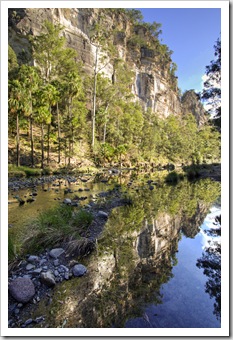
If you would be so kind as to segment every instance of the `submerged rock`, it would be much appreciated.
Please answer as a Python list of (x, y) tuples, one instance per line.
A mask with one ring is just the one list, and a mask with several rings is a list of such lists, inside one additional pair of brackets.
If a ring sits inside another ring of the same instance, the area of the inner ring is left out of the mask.
[(19, 302), (26, 303), (30, 301), (35, 294), (35, 288), (33, 282), (28, 278), (22, 278), (20, 277), (11, 282), (11, 283), (9, 287), (9, 291), (12, 296), (15, 300)]
[(71, 204), (72, 203), (71, 199), (67, 198), (66, 197), (63, 201), (64, 204)]

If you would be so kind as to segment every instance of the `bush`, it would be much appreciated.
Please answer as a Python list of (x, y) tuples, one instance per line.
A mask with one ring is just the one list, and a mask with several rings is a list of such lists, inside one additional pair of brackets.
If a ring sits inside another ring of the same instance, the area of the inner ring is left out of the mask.
[(8, 173), (9, 177), (15, 177), (19, 178), (27, 176), (26, 175), (24, 171), (17, 170), (15, 171), (9, 171)]
[(41, 174), (41, 169), (36, 169), (24, 166), (20, 166), (18, 167), (14, 165), (10, 164), (9, 163), (8, 168), (9, 177), (16, 177), (33, 176), (40, 176)]
[(91, 214), (84, 210), (80, 209), (75, 214), (73, 206), (63, 205), (59, 206), (44, 212), (40, 214), (37, 220), (37, 229), (36, 233), (27, 243), (25, 246), (29, 252), (29, 250), (38, 251), (46, 247), (51, 247), (66, 242), (80, 238), (80, 234), (87, 229), (87, 228), (91, 223), (93, 218)]
[(186, 173), (187, 173), (187, 176), (188, 180), (192, 180), (200, 176), (200, 172), (198, 168), (199, 167), (193, 166), (189, 168)]
[(53, 173), (51, 169), (49, 168), (44, 168), (41, 173), (43, 174), (41, 175), (51, 175)]
[(88, 212), (84, 210), (79, 210), (73, 217), (71, 223), (72, 221), (72, 226), (79, 229), (86, 229), (91, 223), (93, 219), (93, 215)]
[(169, 183), (177, 183), (179, 179), (179, 174), (175, 171), (170, 172), (167, 176), (166, 175), (165, 181)]
[(42, 173), (41, 169), (36, 169), (26, 168), (24, 171), (26, 175), (26, 176), (30, 177), (28, 176), (40, 176)]

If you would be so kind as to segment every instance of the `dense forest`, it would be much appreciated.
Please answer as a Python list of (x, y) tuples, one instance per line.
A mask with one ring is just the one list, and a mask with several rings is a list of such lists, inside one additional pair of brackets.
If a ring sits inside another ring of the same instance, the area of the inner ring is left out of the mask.
[[(217, 119), (213, 121), (207, 111), (204, 123), (198, 124), (193, 113), (171, 114), (163, 118), (149, 107), (145, 108), (132, 93), (132, 87), (135, 80), (135, 74), (125, 60), (119, 57), (114, 41), (122, 32), (112, 29), (106, 31), (102, 23), (104, 13), (100, 13), (90, 30), (90, 42), (95, 48), (95, 58), (93, 70), (90, 74), (86, 73), (76, 50), (67, 46), (66, 38), (62, 34), (63, 26), (45, 20), (40, 35), (27, 35), (31, 50), (29, 55), (23, 49), (19, 59), (10, 45), (8, 45), (9, 97), (9, 163), (14, 163), (18, 166), (25, 165), (41, 168), (90, 165), (97, 166), (122, 166), (129, 167), (147, 163), (161, 165), (172, 163), (176, 165), (186, 165), (219, 162), (220, 156), (220, 107), (218, 106)], [(199, 94), (192, 90), (182, 93), (177, 89), (176, 64), (171, 60), (172, 51), (165, 45), (160, 42), (161, 25), (157, 23), (144, 23), (140, 10), (106, 9), (105, 11), (117, 11), (132, 23), (134, 31), (126, 43), (136, 49), (146, 48), (156, 55), (158, 66), (165, 69), (170, 88), (179, 92), (181, 104), (188, 94), (200, 99), (209, 100), (217, 95), (219, 101), (221, 93), (214, 91), (211, 79), (217, 75), (220, 83), (221, 57), (221, 44), (219, 39), (215, 48), (217, 61), (212, 61), (206, 72), (210, 79), (203, 93)], [(112, 78), (107, 77), (102, 69), (111, 61), (114, 68)], [(142, 28), (147, 40), (139, 33)]]

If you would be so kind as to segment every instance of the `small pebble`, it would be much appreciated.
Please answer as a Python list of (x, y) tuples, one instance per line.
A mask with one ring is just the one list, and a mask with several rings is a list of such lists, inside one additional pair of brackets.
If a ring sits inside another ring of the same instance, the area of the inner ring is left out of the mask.
[(57, 258), (56, 260), (54, 260), (53, 264), (55, 265), (53, 266), (58, 266), (59, 264), (59, 260)]
[(32, 323), (33, 321), (33, 319), (29, 318), (31, 319), (26, 320), (24, 324), (26, 326)]

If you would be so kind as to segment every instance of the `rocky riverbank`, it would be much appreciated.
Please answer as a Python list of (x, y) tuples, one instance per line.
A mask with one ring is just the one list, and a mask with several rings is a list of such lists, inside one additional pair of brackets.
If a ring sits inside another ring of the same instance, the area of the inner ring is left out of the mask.
[[(8, 284), (9, 284), (8, 327), (12, 328), (33, 327), (37, 324), (46, 325), (46, 320), (44, 314), (34, 319), (31, 316), (39, 304), (42, 299), (46, 299), (48, 307), (52, 300), (53, 288), (64, 281), (79, 279), (89, 271), (82, 263), (82, 258), (86, 256), (95, 249), (96, 241), (104, 226), (112, 209), (118, 206), (129, 204), (129, 200), (123, 197), (119, 187), (113, 188), (115, 189), (99, 193), (99, 197), (103, 199), (101, 203), (89, 202), (84, 208), (94, 217), (89, 227), (79, 240), (63, 243), (52, 249), (46, 249), (39, 254), (28, 254), (24, 257), (19, 258), (9, 265), (9, 269)], [(13, 188), (35, 186), (35, 178), (33, 181), (29, 180), (25, 182), (20, 181), (14, 182)], [(62, 204), (69, 205), (73, 202), (65, 198)], [(59, 178), (50, 177), (48, 180), (53, 181)], [(37, 179), (36, 183), (41, 183), (41, 179)], [(68, 180), (73, 180), (70, 176)]]

